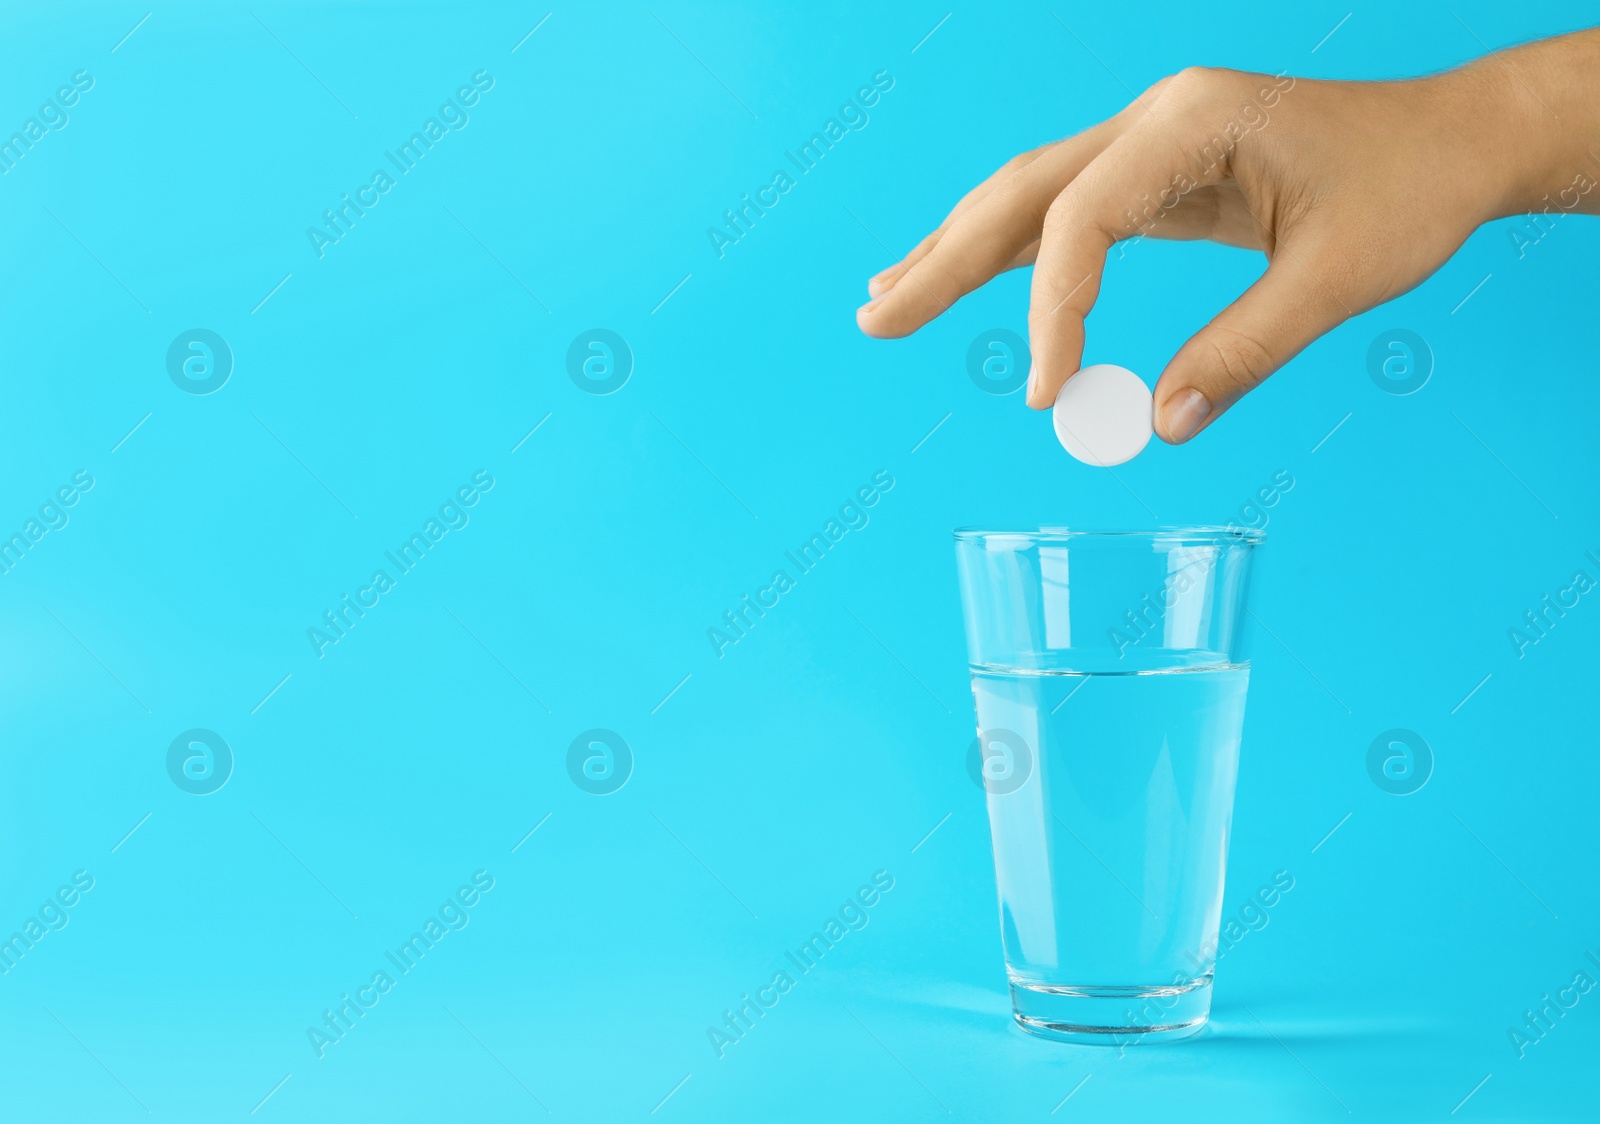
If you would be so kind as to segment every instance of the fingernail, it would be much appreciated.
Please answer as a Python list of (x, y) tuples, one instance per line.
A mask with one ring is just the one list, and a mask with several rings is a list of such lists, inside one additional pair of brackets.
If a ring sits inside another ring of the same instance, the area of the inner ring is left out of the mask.
[(859, 313), (869, 314), (875, 310), (887, 294), (881, 294), (858, 308)]
[(1162, 413), (1162, 427), (1165, 431), (1164, 438), (1169, 444), (1181, 444), (1193, 436), (1205, 421), (1211, 411), (1210, 403), (1200, 391), (1191, 388), (1169, 399)]
[(1025, 395), (1025, 401), (1029, 406), (1034, 405), (1035, 396), (1038, 378), (1036, 367), (1030, 365), (1030, 369), (1027, 381)]
[(892, 284), (884, 280), (891, 271), (887, 270), (870, 279), (868, 283), (869, 296), (876, 298), (883, 295), (892, 288)]

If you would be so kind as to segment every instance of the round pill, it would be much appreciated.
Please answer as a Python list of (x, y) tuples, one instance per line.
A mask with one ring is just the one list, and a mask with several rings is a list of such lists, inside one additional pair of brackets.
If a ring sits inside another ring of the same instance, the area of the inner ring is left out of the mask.
[(1075, 458), (1090, 465), (1106, 467), (1125, 463), (1143, 450), (1153, 433), (1153, 393), (1137, 375), (1121, 366), (1098, 364), (1082, 368), (1066, 382), (1053, 405), (1052, 416), (1055, 432), (1062, 446)]

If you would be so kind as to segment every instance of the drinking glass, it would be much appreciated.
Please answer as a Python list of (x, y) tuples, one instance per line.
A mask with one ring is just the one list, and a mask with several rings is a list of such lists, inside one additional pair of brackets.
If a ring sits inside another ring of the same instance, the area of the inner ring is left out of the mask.
[(1050, 527), (1021, 531), (962, 529), (955, 536), (978, 731), (968, 765), (986, 792), (999, 898), (1002, 941), (1015, 1018), (1023, 1029), (1049, 1038), (1114, 1044), (1183, 1037), (1200, 1031), (1208, 1017), (1249, 662), (1241, 656), (1240, 635), (1251, 554), (1264, 535), (1232, 525), (1102, 533)]

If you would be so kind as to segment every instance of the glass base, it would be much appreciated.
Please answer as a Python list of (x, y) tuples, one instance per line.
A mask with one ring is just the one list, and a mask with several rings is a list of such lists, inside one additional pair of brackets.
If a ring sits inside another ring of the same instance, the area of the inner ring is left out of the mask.
[(1212, 978), (1208, 976), (1158, 987), (1052, 986), (1012, 979), (1011, 992), (1015, 1020), (1023, 1030), (1040, 1037), (1083, 1044), (1123, 1046), (1144, 1042), (1173, 1041), (1200, 1033), (1210, 1013)]

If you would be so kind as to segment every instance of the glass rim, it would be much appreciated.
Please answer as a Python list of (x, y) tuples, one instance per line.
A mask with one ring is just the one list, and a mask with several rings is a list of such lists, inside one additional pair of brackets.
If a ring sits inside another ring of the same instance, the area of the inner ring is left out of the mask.
[(992, 538), (1022, 539), (1031, 543), (1050, 543), (1084, 540), (1092, 541), (1135, 540), (1192, 545), (1219, 544), (1257, 545), (1265, 541), (1266, 536), (1264, 530), (1229, 524), (1225, 525), (1175, 525), (1129, 530), (1095, 529), (1078, 529), (1061, 526), (1041, 525), (1036, 527), (1008, 529), (971, 526), (955, 528), (953, 536), (958, 543), (983, 543)]

